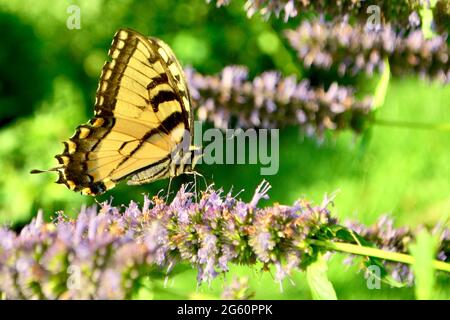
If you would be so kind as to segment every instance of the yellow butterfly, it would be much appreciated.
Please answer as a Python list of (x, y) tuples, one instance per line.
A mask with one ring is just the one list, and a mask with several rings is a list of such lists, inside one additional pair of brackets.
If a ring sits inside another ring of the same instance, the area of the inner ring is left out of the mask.
[(33, 169), (32, 173), (56, 171), (60, 174), (57, 183), (64, 184), (71, 190), (94, 196), (112, 188), (121, 180), (128, 179), (128, 184), (141, 184), (186, 173), (192, 172), (199, 155), (199, 149), (193, 146), (193, 116), (190, 97), (183, 70), (169, 46), (159, 39), (146, 37), (131, 29), (121, 29), (115, 35), (108, 53), (112, 60), (104, 64), (96, 94), (95, 115), (87, 124), (80, 125), (73, 136), (64, 143), (65, 148), (62, 154), (55, 156), (61, 166), (44, 171)]

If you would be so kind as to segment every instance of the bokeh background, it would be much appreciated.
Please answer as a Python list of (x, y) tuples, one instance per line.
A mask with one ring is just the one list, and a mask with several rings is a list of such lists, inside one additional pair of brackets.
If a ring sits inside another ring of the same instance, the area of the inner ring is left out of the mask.
[[(49, 220), (58, 209), (70, 216), (76, 214), (82, 205), (111, 199), (115, 205), (126, 204), (131, 200), (142, 202), (144, 193), (152, 194), (167, 188), (168, 180), (139, 187), (120, 186), (96, 199), (71, 192), (64, 187), (53, 183), (57, 179), (55, 174), (32, 176), (29, 171), (35, 168), (48, 168), (57, 164), (53, 156), (62, 151), (62, 141), (72, 135), (76, 126), (87, 121), (93, 113), (93, 104), (98, 78), (114, 33), (120, 27), (130, 27), (144, 34), (159, 37), (170, 45), (183, 65), (190, 65), (202, 73), (212, 74), (231, 64), (247, 65), (252, 76), (269, 69), (278, 69), (284, 74), (311, 78), (312, 83), (330, 83), (334, 76), (304, 71), (282, 33), (283, 29), (296, 26), (303, 16), (292, 19), (286, 24), (276, 18), (265, 22), (258, 14), (249, 20), (243, 8), (244, 1), (233, 1), (228, 7), (218, 8), (202, 0), (182, 1), (155, 0), (23, 1), (0, 0), (0, 28), (3, 32), (0, 49), (0, 222), (18, 230), (42, 209)], [(302, 196), (319, 203), (326, 193), (338, 192), (333, 213), (341, 219), (354, 219), (367, 224), (373, 223), (380, 215), (388, 213), (395, 217), (396, 225), (434, 224), (450, 212), (450, 131), (374, 125), (360, 135), (350, 132), (328, 133), (321, 139), (305, 137), (297, 127), (283, 129), (280, 133), (280, 170), (276, 176), (261, 177), (258, 165), (228, 165), (200, 166), (199, 170), (209, 182), (226, 190), (243, 191), (239, 196), (249, 201), (255, 188), (264, 177), (271, 183), (270, 199), (266, 203), (291, 204)], [(262, 272), (259, 265), (252, 268), (235, 266), (226, 277), (220, 276), (208, 286), (197, 287), (195, 270), (187, 268), (184, 272), (171, 276), (167, 287), (160, 281), (149, 281), (150, 290), (143, 290), (137, 298), (218, 298), (223, 286), (236, 274), (250, 276), (250, 286), (256, 293), (256, 298), (291, 299), (311, 299), (303, 273), (297, 273), (291, 281), (286, 280), (282, 289), (273, 279), (273, 272)], [(411, 78), (391, 78), (384, 106), (377, 113), (377, 118), (426, 123), (450, 122), (450, 87)], [(412, 288), (394, 289), (383, 285), (381, 290), (369, 290), (357, 266), (343, 266), (341, 255), (333, 255), (329, 275), (339, 298), (387, 298), (405, 299), (415, 297)], [(66, 27), (67, 9), (73, 3), (81, 8), (81, 29), (70, 30)], [(450, 281), (448, 276), (439, 276), (437, 296), (450, 298)], [(372, 80), (354, 78), (340, 80), (358, 86), (364, 94), (371, 88)], [(183, 182), (191, 181), (191, 177), (178, 177), (175, 182), (174, 189)]]

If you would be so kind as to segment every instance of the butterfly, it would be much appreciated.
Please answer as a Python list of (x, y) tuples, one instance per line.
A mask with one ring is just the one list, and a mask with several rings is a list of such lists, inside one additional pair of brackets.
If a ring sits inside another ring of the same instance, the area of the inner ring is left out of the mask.
[(195, 173), (193, 169), (200, 155), (199, 148), (192, 145), (194, 131), (192, 105), (185, 76), (179, 62), (168, 45), (159, 39), (145, 36), (131, 29), (120, 29), (115, 34), (108, 55), (112, 59), (104, 64), (100, 78), (95, 101), (94, 116), (88, 123), (78, 126), (75, 133), (69, 140), (65, 141), (63, 153), (55, 156), (60, 166), (47, 170), (34, 170), (30, 173), (40, 173), (54, 171), (60, 173), (56, 183), (65, 185), (71, 190), (90, 195), (100, 194), (114, 187), (119, 181), (128, 180), (128, 184), (134, 185), (148, 183), (161, 179), (174, 177), (184, 173)]

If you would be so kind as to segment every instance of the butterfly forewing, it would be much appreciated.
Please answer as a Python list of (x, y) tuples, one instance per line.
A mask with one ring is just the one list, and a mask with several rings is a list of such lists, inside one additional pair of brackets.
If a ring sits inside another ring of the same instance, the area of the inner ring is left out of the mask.
[(96, 95), (95, 114), (89, 123), (78, 127), (73, 137), (64, 143), (65, 147), (64, 152), (56, 157), (61, 165), (57, 169), (59, 173), (58, 183), (62, 183), (72, 190), (81, 191), (86, 194), (98, 194), (114, 187), (118, 181), (129, 178), (129, 184), (140, 184), (171, 176), (172, 152), (181, 142), (187, 130), (193, 136), (193, 121), (189, 94), (183, 71), (172, 51), (164, 42), (155, 38), (147, 38), (132, 30), (122, 29), (117, 32), (113, 40), (109, 54), (111, 61), (106, 62), (103, 68)]

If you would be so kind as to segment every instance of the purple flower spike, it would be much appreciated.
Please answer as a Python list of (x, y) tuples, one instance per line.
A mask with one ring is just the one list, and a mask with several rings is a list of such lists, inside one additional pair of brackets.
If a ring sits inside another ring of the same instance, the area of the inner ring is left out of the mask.
[[(98, 210), (94, 207), (83, 208), (75, 220), (70, 220), (61, 213), (53, 223), (46, 223), (40, 214), (18, 234), (0, 227), (0, 297), (8, 299), (119, 299), (132, 297), (137, 285), (157, 267), (168, 273), (178, 263), (190, 264), (197, 269), (199, 282), (209, 282), (220, 273), (227, 272), (231, 263), (250, 265), (261, 262), (265, 269), (274, 268), (276, 280), (280, 282), (295, 270), (303, 270), (319, 252), (317, 247), (310, 245), (309, 239), (327, 239), (338, 242), (331, 231), (337, 226), (327, 207), (331, 201), (327, 198), (320, 206), (314, 206), (304, 199), (298, 200), (293, 206), (277, 205), (261, 208), (257, 207), (259, 200), (266, 197), (271, 186), (264, 180), (258, 187), (251, 202), (247, 203), (211, 186), (202, 193), (199, 202), (183, 185), (171, 203), (157, 196), (151, 198), (145, 197), (142, 208), (132, 201), (128, 207), (113, 207), (110, 203), (104, 202)], [(415, 237), (408, 228), (395, 229), (391, 220), (385, 217), (371, 228), (356, 224), (350, 225), (363, 236), (385, 250), (405, 252), (408, 244)], [(433, 232), (439, 234), (440, 243), (438, 259), (448, 259), (449, 229), (437, 228)], [(402, 280), (411, 281), (412, 275), (409, 268), (399, 264), (387, 265), (394, 276)]]
[(244, 67), (228, 66), (217, 76), (201, 75), (189, 67), (185, 71), (198, 117), (202, 121), (211, 121), (216, 128), (227, 129), (236, 120), (236, 126), (243, 128), (263, 127), (268, 128), (274, 128), (297, 125), (307, 134), (320, 136), (326, 129), (335, 130), (350, 128), (358, 132), (361, 128), (361, 124), (372, 110), (372, 97), (366, 97), (360, 101), (354, 96), (354, 88), (333, 84), (328, 90), (312, 87), (307, 80), (298, 81), (292, 76), (283, 78), (278, 72), (268, 71), (250, 80)]
[[(353, 0), (349, 1), (335, 0), (246, 0), (244, 7), (247, 12), (247, 16), (251, 17), (257, 13), (261, 14), (263, 18), (268, 19), (273, 15), (277, 18), (281, 18), (286, 22), (291, 19), (297, 17), (299, 12), (313, 12), (339, 19), (342, 17), (350, 16), (362, 24), (366, 23), (370, 12), (373, 13), (370, 9), (370, 5), (376, 5), (379, 9), (380, 21), (394, 24), (396, 28), (402, 28), (406, 29), (418, 27), (417, 13), (427, 1), (418, 0), (402, 1), (379, 1)], [(437, 0), (433, 12), (434, 22), (438, 30), (444, 32), (448, 23), (450, 16), (450, 7), (447, 0)], [(215, 0), (217, 7), (228, 5), (232, 0)]]
[[(304, 21), (294, 30), (288, 30), (285, 34), (292, 47), (297, 50), (298, 57), (306, 67), (314, 66), (318, 68), (329, 69), (334, 66), (342, 75), (346, 74), (355, 75), (363, 72), (371, 77), (375, 71), (381, 72), (385, 66), (385, 59), (389, 60), (392, 74), (398, 76), (413, 74), (446, 83), (450, 82), (450, 52), (445, 34), (436, 36), (428, 40), (421, 30), (414, 30), (408, 33), (397, 31), (391, 24), (383, 25), (376, 30), (366, 31), (364, 25), (351, 25), (347, 21), (325, 22), (320, 19), (310, 21)], [(334, 112), (339, 111), (332, 107)]]

